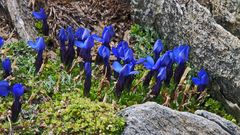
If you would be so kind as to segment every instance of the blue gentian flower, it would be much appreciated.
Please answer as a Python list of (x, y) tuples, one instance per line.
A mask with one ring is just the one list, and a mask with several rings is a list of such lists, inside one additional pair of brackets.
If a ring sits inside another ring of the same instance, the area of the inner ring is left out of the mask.
[(66, 45), (65, 44), (68, 39), (64, 28), (61, 28), (58, 35), (58, 39), (60, 44), (60, 50), (61, 62), (64, 63), (66, 56), (65, 58), (66, 52)]
[(10, 76), (12, 72), (11, 63), (11, 62), (9, 58), (5, 58), (2, 62), (2, 66), (5, 73), (5, 77), (9, 76), (9, 74)]
[(0, 39), (0, 47), (1, 49), (4, 44), (4, 40), (1, 36)]
[(118, 47), (114, 47), (113, 46), (112, 51), (114, 55), (117, 59), (118, 62), (122, 61), (121, 60), (121, 58), (124, 58), (124, 52), (127, 52), (125, 51), (129, 49), (129, 46), (127, 42), (125, 41), (120, 41), (118, 45), (116, 46)]
[(193, 77), (192, 80), (194, 84), (198, 86), (198, 91), (201, 92), (205, 89), (209, 82), (209, 78), (207, 73), (203, 68), (199, 71), (198, 76), (199, 77)]
[(78, 31), (75, 32), (75, 38), (76, 36), (77, 40), (81, 41), (85, 41), (90, 35), (91, 37), (91, 31), (88, 29), (84, 28), (80, 28), (76, 30)]
[(167, 73), (167, 77), (165, 81), (165, 84), (168, 86), (170, 83), (171, 79), (173, 75), (173, 66), (174, 60), (173, 53), (171, 50), (166, 52), (169, 56), (170, 60), (166, 67), (167, 67), (166, 71)]
[(42, 21), (43, 27), (42, 26), (43, 34), (47, 36), (48, 36), (49, 32), (49, 27), (47, 23), (47, 16), (43, 8), (42, 9), (41, 7), (39, 12), (33, 12), (32, 15), (33, 15), (35, 19)]
[(35, 72), (38, 72), (40, 69), (43, 62), (43, 53), (45, 49), (45, 45), (44, 38), (42, 37), (40, 37), (36, 39), (36, 42), (32, 41), (28, 41), (28, 45), (37, 51), (38, 55), (37, 54), (37, 58), (35, 62)]
[(147, 56), (146, 59), (145, 63), (144, 61), (144, 66), (149, 70), (150, 70), (146, 76), (144, 78), (143, 82), (143, 86), (149, 86), (149, 84), (156, 71), (161, 67), (166, 67), (171, 61), (169, 54), (170, 53), (165, 52), (167, 53), (165, 53), (159, 58), (158, 59), (155, 63), (154, 60), (151, 56)]
[(124, 56), (122, 57), (120, 57), (126, 65), (127, 64), (128, 64), (136, 60), (134, 60), (134, 55), (132, 49), (130, 48), (126, 49), (124, 52)]
[(154, 95), (156, 97), (159, 95), (162, 84), (162, 83), (167, 77), (166, 67), (161, 67), (159, 70), (156, 81), (155, 85), (153, 86), (151, 91), (150, 95)]
[(90, 92), (91, 84), (91, 76), (92, 78), (91, 73), (92, 73), (91, 66), (91, 62), (85, 62), (84, 67), (85, 75), (84, 90), (84, 96), (89, 96)]
[(101, 37), (95, 34), (94, 33), (93, 37), (96, 41), (100, 42), (107, 47), (110, 48), (109, 42), (110, 44), (111, 39), (114, 35), (115, 33), (113, 28), (110, 24), (109, 26), (104, 27), (104, 29), (102, 33), (102, 36)]
[(111, 78), (111, 67), (109, 63), (110, 54), (110, 50), (106, 47), (105, 46), (101, 46), (98, 50), (99, 55), (101, 56), (104, 62), (104, 75), (106, 72), (106, 76), (108, 80), (109, 82)]
[(161, 40), (159, 39), (155, 42), (153, 50), (154, 54), (154, 57), (155, 61), (159, 58), (160, 54), (161, 53), (163, 49), (163, 45)]
[[(91, 37), (91, 31), (88, 29), (80, 27), (81, 28), (77, 29), (77, 31), (75, 33), (75, 37), (76, 37), (78, 41), (84, 42), (90, 35)], [(77, 56), (81, 56), (80, 55), (81, 50), (78, 46), (77, 51)]]
[(4, 80), (2, 81), (0, 81), (0, 96), (8, 96), (8, 94), (10, 91), (10, 86), (8, 82)]
[(94, 40), (92, 36), (89, 36), (84, 42), (80, 41), (75, 41), (75, 45), (80, 48), (81, 48), (80, 53), (80, 57), (82, 57), (84, 61), (91, 61), (92, 59), (91, 52), (91, 48), (95, 47), (94, 46)]
[(125, 80), (126, 82), (126, 77), (129, 77), (127, 76), (138, 74), (138, 71), (133, 71), (132, 68), (133, 65), (131, 64), (125, 64), (123, 67), (119, 62), (115, 61), (112, 66), (115, 71), (119, 73), (119, 77), (117, 82), (116, 85), (115, 93), (117, 97), (121, 97), (120, 96), (124, 88)]
[(174, 48), (173, 50), (173, 54), (175, 62), (178, 64), (177, 68), (175, 69), (174, 78), (175, 83), (178, 84), (185, 70), (186, 66), (187, 65), (185, 65), (188, 60), (189, 53), (190, 47), (187, 45), (181, 45), (179, 46)]
[(11, 108), (12, 114), (11, 119), (13, 122), (17, 121), (19, 113), (21, 112), (21, 105), (20, 98), (24, 93), (24, 86), (21, 84), (15, 84), (12, 89), (13, 94), (14, 96), (14, 100), (13, 104)]
[(69, 26), (66, 31), (67, 31), (68, 43), (68, 49), (66, 51), (65, 60), (64, 64), (68, 67), (67, 68), (71, 67), (73, 61), (75, 56), (74, 43), (75, 39), (74, 34), (74, 32), (71, 26)]
[[(102, 33), (102, 36), (101, 37), (95, 34), (92, 35), (94, 39), (95, 40), (102, 43), (102, 45), (110, 49), (111, 51), (110, 42), (115, 33), (114, 34), (114, 30), (112, 26), (111, 25), (109, 26), (104, 27), (104, 29)], [(103, 61), (98, 53), (96, 59), (96, 64), (98, 64), (102, 62)]]

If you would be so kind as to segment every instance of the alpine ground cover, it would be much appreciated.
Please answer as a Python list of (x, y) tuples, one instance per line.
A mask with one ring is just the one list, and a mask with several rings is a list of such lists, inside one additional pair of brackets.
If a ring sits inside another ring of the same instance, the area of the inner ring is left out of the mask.
[[(53, 49), (45, 49), (44, 44), (49, 45), (48, 42), (44, 42), (44, 37), (37, 38), (35, 42), (31, 41), (27, 44), (22, 42), (4, 45), (2, 49), (3, 56), (8, 56), (12, 62), (11, 66), (12, 70), (7, 76), (3, 76), (1, 80), (7, 80), (12, 84), (16, 84), (20, 83), (24, 85), (24, 95), (16, 100), (16, 94), (13, 94), (15, 99), (11, 96), (1, 98), (2, 122), (4, 123), (1, 128), (2, 132), (33, 133), (51, 132), (64, 133), (79, 133), (100, 134), (104, 133), (109, 134), (114, 134), (121, 131), (124, 125), (124, 121), (116, 115), (118, 109), (131, 105), (151, 100), (178, 110), (189, 111), (193, 112), (197, 109), (210, 106), (211, 102), (206, 105), (207, 94), (204, 90), (208, 83), (208, 76), (205, 70), (202, 69), (198, 74), (193, 70), (188, 62), (188, 54), (191, 48), (187, 45), (181, 45), (171, 50), (162, 49), (166, 46), (161, 40), (154, 39), (151, 35), (147, 40), (148, 44), (153, 45), (148, 47), (149, 53), (143, 51), (141, 56), (137, 56), (134, 50), (137, 45), (131, 47), (128, 43), (123, 41), (116, 45), (112, 52), (114, 56), (114, 62), (109, 59), (111, 46), (110, 42), (113, 35), (113, 28), (110, 24), (102, 31), (102, 36), (86, 34), (87, 29), (82, 29), (79, 33), (75, 33), (73, 29), (69, 27), (60, 31), (68, 34), (59, 34), (59, 40), (61, 47)], [(22, 107), (18, 121), (13, 124), (9, 118), (13, 117), (14, 111), (9, 112), (11, 106), (15, 106), (16, 101), (21, 101)], [(94, 39), (102, 44), (98, 51), (92, 53), (97, 53), (96, 63), (92, 58), (91, 50), (94, 45)], [(132, 31), (133, 38), (143, 38), (149, 33), (143, 32), (142, 36), (134, 37), (134, 25)], [(6, 62), (3, 66), (4, 71), (3, 75), (9, 71), (4, 67), (10, 62)], [(92, 105), (99, 101), (108, 103), (97, 103), (96, 106)], [(88, 120), (96, 117), (95, 122)], [(30, 47), (36, 50), (38, 54), (35, 53)], [(82, 98), (89, 97), (92, 101)], [(142, 44), (140, 39), (137, 44)], [(51, 129), (63, 126), (55, 130)], [(65, 46), (67, 51), (63, 51)], [(86, 105), (81, 108), (81, 104)], [(66, 126), (61, 124), (66, 122)], [(148, 81), (144, 84), (147, 77)], [(87, 38), (84, 37), (85, 33)]]

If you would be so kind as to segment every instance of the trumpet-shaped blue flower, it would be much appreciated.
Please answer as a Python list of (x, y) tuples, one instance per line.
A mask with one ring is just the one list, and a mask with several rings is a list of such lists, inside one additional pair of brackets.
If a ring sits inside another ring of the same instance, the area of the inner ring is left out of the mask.
[(175, 83), (178, 84), (184, 72), (186, 67), (185, 63), (188, 61), (188, 57), (190, 48), (188, 45), (181, 45), (179, 46), (174, 48), (173, 50), (173, 54), (175, 62), (178, 64), (177, 68), (175, 69), (174, 78)]
[(2, 81), (0, 81), (0, 96), (8, 96), (8, 94), (10, 91), (10, 86), (8, 82), (4, 80)]
[(1, 36), (0, 39), (0, 47), (1, 49), (4, 44), (4, 40)]
[(42, 26), (43, 34), (47, 36), (48, 36), (49, 32), (49, 27), (47, 23), (47, 16), (43, 8), (42, 9), (41, 7), (39, 12), (33, 12), (32, 15), (33, 15), (35, 19), (42, 21), (43, 27)]
[(69, 26), (66, 31), (67, 31), (68, 43), (68, 49), (66, 51), (65, 58), (65, 62), (64, 62), (67, 67), (69, 68), (71, 66), (75, 56), (74, 43), (75, 38), (74, 36), (74, 32), (71, 26)]
[[(91, 31), (89, 29), (83, 28), (82, 27), (78, 29), (77, 30), (75, 33), (75, 37), (76, 37), (78, 41), (83, 42), (90, 36), (91, 36)], [(77, 56), (80, 56), (81, 50), (82, 49), (78, 47), (77, 50)]]
[(188, 45), (181, 45), (179, 46), (174, 48), (173, 51), (174, 58), (176, 63), (179, 64), (184, 63), (188, 61), (188, 59), (190, 48)]
[(115, 33), (113, 28), (111, 25), (109, 26), (104, 27), (104, 29), (102, 33), (102, 36), (101, 37), (95, 34), (93, 36), (94, 39), (99, 42), (103, 43), (104, 46), (105, 44), (105, 46), (110, 48), (109, 44), (111, 40), (111, 39), (114, 35)]
[(166, 81), (167, 75), (166, 67), (161, 67), (159, 70), (157, 77), (157, 79), (155, 85), (153, 86), (150, 94), (156, 96), (158, 96), (159, 95), (162, 84), (162, 83), (165, 79)]
[(98, 51), (99, 54), (102, 58), (104, 62), (104, 75), (106, 72), (106, 76), (109, 81), (110, 81), (111, 77), (111, 67), (109, 63), (110, 54), (110, 50), (106, 47), (105, 46), (101, 46)]
[(138, 74), (138, 71), (133, 71), (132, 68), (133, 70), (132, 66), (134, 65), (130, 64), (125, 64), (123, 67), (119, 62), (115, 61), (112, 66), (115, 71), (119, 73), (119, 77), (116, 85), (115, 93), (117, 97), (121, 97), (120, 96), (124, 88), (125, 80), (126, 82), (126, 77), (129, 77), (127, 76)]
[(124, 53), (125, 55), (124, 51), (125, 53), (129, 48), (129, 46), (127, 42), (125, 41), (120, 41), (118, 45), (116, 46), (118, 47), (113, 47), (112, 50), (113, 53), (116, 58), (117, 58), (118, 62), (120, 62), (123, 57), (124, 59)]
[(91, 48), (95, 47), (94, 46), (94, 40), (92, 36), (89, 36), (84, 42), (80, 41), (75, 41), (75, 45), (81, 49), (80, 52), (80, 57), (82, 57), (84, 61), (91, 61)]
[(80, 28), (76, 30), (78, 31), (75, 32), (75, 37), (76, 37), (78, 41), (85, 41), (90, 35), (91, 37), (91, 31), (88, 29), (84, 28)]
[(143, 84), (145, 86), (149, 86), (149, 84), (151, 80), (155, 73), (155, 71), (157, 71), (160, 67), (164, 67), (168, 66), (171, 61), (171, 59), (169, 55), (170, 54), (166, 52), (165, 54), (164, 54), (159, 58), (158, 59), (155, 63), (154, 60), (151, 56), (147, 56), (145, 61), (144, 64), (145, 67), (150, 70), (146, 76), (144, 77)]
[(170, 58), (170, 60), (167, 66), (165, 67), (167, 67), (166, 71), (167, 73), (167, 77), (165, 81), (165, 84), (168, 85), (170, 84), (171, 79), (173, 75), (173, 66), (174, 60), (173, 53), (171, 50), (166, 52), (166, 54), (167, 52)]
[(33, 49), (37, 51), (38, 55), (37, 54), (37, 58), (35, 62), (35, 72), (38, 72), (40, 69), (43, 62), (43, 53), (45, 49), (45, 45), (44, 38), (42, 37), (40, 37), (36, 39), (36, 42), (32, 41), (28, 41), (28, 45), (33, 48)]
[(159, 58), (160, 54), (161, 53), (163, 49), (163, 45), (161, 40), (159, 39), (155, 42), (153, 50), (154, 54), (154, 57), (155, 61)]
[(9, 76), (9, 74), (10, 76), (12, 72), (11, 63), (11, 62), (9, 58), (5, 58), (2, 62), (2, 66), (4, 70), (5, 74), (5, 77)]
[(91, 85), (91, 76), (92, 78), (91, 73), (92, 73), (91, 66), (91, 62), (85, 62), (84, 67), (85, 75), (84, 90), (84, 96), (89, 96)]
[(198, 86), (198, 90), (199, 92), (203, 91), (208, 84), (209, 82), (209, 78), (207, 73), (203, 68), (199, 71), (198, 76), (199, 77), (193, 77), (192, 80), (194, 84)]
[(12, 114), (11, 119), (13, 122), (17, 121), (19, 113), (21, 112), (21, 105), (20, 98), (24, 93), (24, 86), (21, 84), (15, 84), (12, 89), (13, 94), (14, 96), (14, 100), (13, 104), (11, 108)]
[(60, 44), (60, 50), (61, 62), (64, 63), (65, 59), (66, 49), (66, 45), (65, 44), (68, 39), (64, 28), (61, 28), (58, 35), (58, 39)]

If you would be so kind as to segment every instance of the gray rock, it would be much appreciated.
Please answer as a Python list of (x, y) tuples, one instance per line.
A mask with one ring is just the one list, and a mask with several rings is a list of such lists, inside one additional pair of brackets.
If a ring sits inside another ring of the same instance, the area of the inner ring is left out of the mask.
[(224, 119), (217, 115), (204, 110), (198, 110), (194, 113), (205, 118), (216, 123), (229, 133), (232, 135), (240, 135), (240, 128), (236, 125), (233, 123), (229, 121)]
[[(223, 128), (226, 125), (222, 124), (221, 126), (217, 123), (200, 116), (191, 113), (185, 112), (179, 112), (171, 109), (167, 107), (165, 107), (153, 102), (149, 102), (139, 105), (135, 105), (127, 108), (123, 110), (121, 110), (119, 114), (125, 118), (127, 123), (125, 129), (122, 134), (125, 135), (227, 135), (231, 134)], [(234, 132), (237, 133), (236, 135), (240, 133), (238, 132)]]
[(167, 47), (171, 48), (175, 45), (182, 43), (188, 43), (191, 47), (190, 61), (195, 67), (199, 69), (203, 66), (210, 74), (212, 78), (211, 90), (212, 96), (214, 96), (226, 106), (229, 112), (240, 120), (240, 47), (240, 40), (216, 22), (210, 11), (195, 0), (130, 0), (133, 8), (133, 14), (132, 16), (134, 20), (140, 23), (152, 26), (159, 32), (163, 39), (165, 39)]
[(227, 30), (231, 32), (231, 33), (239, 38), (240, 38), (240, 0), (197, 0), (200, 4), (206, 7), (210, 11), (217, 23), (224, 27)]
[(19, 0), (21, 1), (13, 0), (4, 0), (6, 1), (5, 5), (6, 5), (12, 21), (14, 26), (16, 29), (21, 39), (26, 40), (26, 41), (31, 39), (35, 39), (37, 35), (37, 33), (34, 29), (34, 25), (35, 21), (34, 21), (32, 16), (31, 11), (27, 6), (27, 0)]

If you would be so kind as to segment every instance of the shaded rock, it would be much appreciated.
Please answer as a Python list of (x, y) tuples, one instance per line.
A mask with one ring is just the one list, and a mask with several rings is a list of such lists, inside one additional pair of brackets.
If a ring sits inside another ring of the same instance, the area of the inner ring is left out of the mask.
[(231, 33), (239, 38), (240, 38), (240, 1), (238, 0), (201, 0), (197, 0), (199, 3), (209, 9), (209, 10), (213, 16), (217, 23), (224, 27), (225, 29), (231, 32)]
[(240, 119), (240, 46), (240, 40), (216, 22), (211, 13), (208, 9), (201, 5), (195, 0), (180, 0), (176, 1), (162, 0), (132, 0), (133, 14), (132, 16), (134, 20), (140, 23), (149, 25), (154, 27), (166, 41), (166, 48), (170, 47), (171, 48), (175, 45), (182, 43), (188, 43), (191, 47), (190, 60), (195, 67), (200, 69), (202, 66), (207, 69), (212, 78), (211, 90), (212, 96), (215, 96), (219, 101), (223, 102), (228, 109), (228, 112), (235, 116), (239, 121)]
[(36, 37), (37, 33), (38, 32), (34, 31), (34, 25), (35, 21), (33, 19), (31, 10), (27, 7), (27, 0), (19, 0), (21, 1), (13, 0), (5, 0), (6, 2), (5, 4), (7, 8), (10, 15), (11, 20), (19, 35), (22, 39), (27, 41), (28, 40), (33, 39)]
[[(177, 135), (175, 134), (182, 135), (227, 135), (232, 134), (225, 130), (224, 124), (220, 126), (215, 122), (194, 114), (186, 112), (179, 112), (171, 109), (167, 107), (165, 107), (153, 102), (148, 102), (140, 105), (135, 105), (127, 108), (121, 111), (120, 112), (119, 114), (125, 118), (127, 123), (125, 129), (122, 134), (125, 135)], [(240, 133), (238, 132), (234, 132), (237, 133), (236, 135)]]
[(205, 118), (216, 123), (229, 133), (232, 135), (240, 135), (240, 128), (236, 125), (229, 121), (224, 119), (217, 115), (206, 111), (204, 110), (198, 110), (194, 113)]

